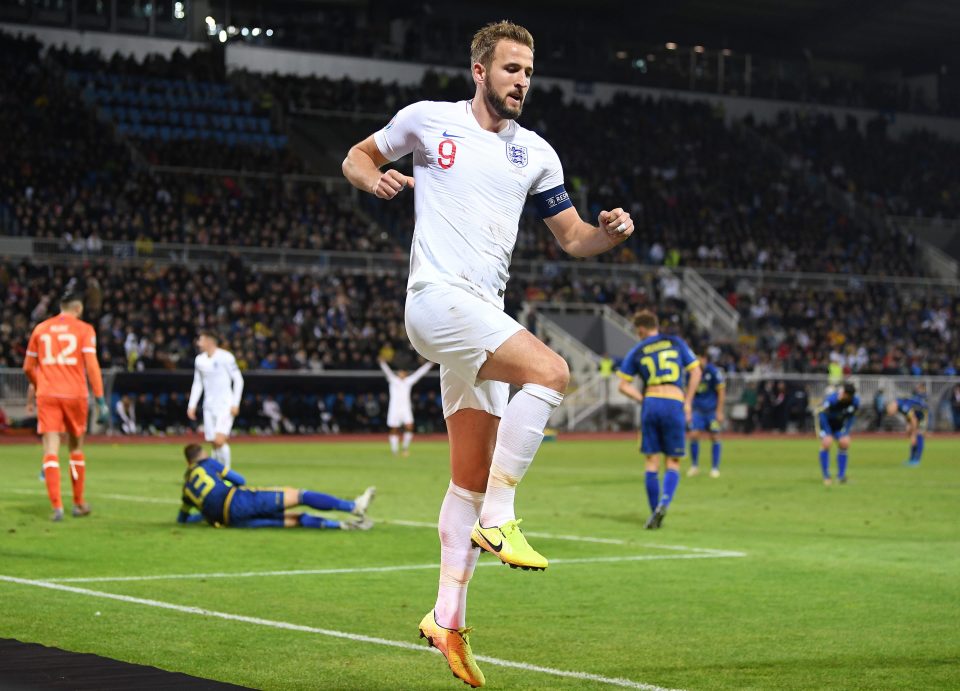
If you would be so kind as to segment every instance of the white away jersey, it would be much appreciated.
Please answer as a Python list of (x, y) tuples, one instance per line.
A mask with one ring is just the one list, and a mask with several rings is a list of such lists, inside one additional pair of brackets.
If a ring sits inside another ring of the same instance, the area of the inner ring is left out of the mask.
[(217, 348), (212, 356), (202, 353), (195, 358), (195, 373), (188, 406), (195, 409), (202, 393), (204, 398), (203, 405), (204, 409), (217, 409), (239, 406), (244, 384), (242, 376), (234, 356), (228, 351)]
[(406, 410), (411, 408), (411, 394), (414, 386), (433, 366), (432, 362), (426, 363), (415, 371), (404, 378), (399, 377), (385, 362), (380, 361), (380, 366), (387, 379), (389, 388), (389, 410)]
[(563, 170), (556, 152), (543, 138), (512, 121), (498, 134), (483, 129), (475, 119), (470, 101), (450, 102), (421, 101), (401, 109), (388, 125), (373, 135), (380, 152), (391, 162), (413, 152), (416, 223), (412, 246), (408, 289), (430, 283), (443, 283), (460, 286), (502, 309), (504, 289), (509, 278), (509, 265), (517, 237), (520, 216), (528, 195), (556, 191), (556, 197), (544, 200), (544, 204), (559, 209), (570, 205), (563, 190)]

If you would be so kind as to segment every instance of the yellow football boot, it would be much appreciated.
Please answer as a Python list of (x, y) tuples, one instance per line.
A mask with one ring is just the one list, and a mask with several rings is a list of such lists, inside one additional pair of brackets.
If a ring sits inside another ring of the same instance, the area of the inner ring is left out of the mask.
[(520, 568), (526, 570), (546, 570), (549, 561), (530, 546), (519, 527), (523, 519), (515, 519), (505, 522), (502, 526), (482, 527), (478, 519), (471, 533), (471, 540), (474, 546), (478, 547), (495, 555), (504, 563), (509, 565), (513, 568)]
[(468, 640), (468, 635), (472, 628), (450, 629), (443, 627), (436, 623), (434, 611), (430, 610), (424, 617), (419, 625), (420, 637), (427, 639), (429, 645), (438, 649), (445, 657), (454, 676), (470, 686), (475, 688), (484, 686), (485, 682), (484, 675), (477, 665)]

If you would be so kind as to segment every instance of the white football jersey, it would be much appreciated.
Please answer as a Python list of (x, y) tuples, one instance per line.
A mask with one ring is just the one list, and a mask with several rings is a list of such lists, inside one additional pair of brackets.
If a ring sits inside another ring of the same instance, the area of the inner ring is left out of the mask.
[(460, 286), (502, 309), (512, 253), (516, 243), (520, 216), (529, 195), (559, 189), (557, 198), (548, 200), (551, 207), (568, 200), (562, 191), (563, 170), (557, 153), (542, 137), (511, 120), (499, 134), (482, 129), (473, 114), (470, 101), (450, 102), (421, 101), (401, 109), (388, 125), (373, 135), (380, 152), (391, 162), (413, 152), (416, 220), (411, 253), (408, 289), (435, 282)]
[(380, 361), (380, 366), (387, 379), (389, 388), (389, 409), (398, 411), (411, 409), (411, 394), (414, 386), (433, 366), (433, 362), (428, 362), (404, 378), (399, 377), (385, 362)]
[(218, 409), (239, 406), (243, 391), (244, 381), (234, 356), (228, 351), (217, 348), (211, 357), (204, 352), (195, 357), (195, 374), (188, 404), (188, 408), (196, 408), (202, 393), (203, 395), (203, 408), (208, 409)]

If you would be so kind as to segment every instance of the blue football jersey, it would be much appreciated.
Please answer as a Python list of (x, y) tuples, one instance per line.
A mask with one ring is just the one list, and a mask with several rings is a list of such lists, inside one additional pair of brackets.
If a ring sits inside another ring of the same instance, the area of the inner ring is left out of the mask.
[(211, 458), (206, 458), (190, 466), (186, 473), (182, 493), (184, 507), (194, 507), (200, 510), (204, 517), (211, 522), (222, 522), (224, 515), (224, 506), (231, 492), (234, 488), (234, 483), (227, 480), (232, 476), (239, 480), (238, 484), (242, 484), (242, 478), (235, 473), (227, 472), (222, 464)]
[(725, 387), (725, 382), (723, 372), (712, 363), (708, 363), (704, 368), (702, 378), (693, 401), (693, 405), (694, 409), (702, 412), (711, 412), (716, 410), (718, 402), (718, 391)]
[(854, 395), (852, 401), (840, 401), (840, 395), (837, 391), (828, 395), (822, 403), (818, 412), (826, 417), (833, 427), (840, 427), (846, 424), (852, 420), (860, 406), (860, 399), (858, 395)]
[(896, 398), (898, 411), (907, 418), (912, 414), (921, 421), (925, 418), (928, 408), (927, 402), (924, 398), (917, 396), (910, 396), (912, 397)]
[(674, 385), (682, 390), (685, 380), (685, 372), (699, 366), (699, 361), (683, 339), (672, 335), (655, 334), (637, 343), (624, 358), (617, 374), (630, 382), (639, 376), (645, 387), (666, 384)]

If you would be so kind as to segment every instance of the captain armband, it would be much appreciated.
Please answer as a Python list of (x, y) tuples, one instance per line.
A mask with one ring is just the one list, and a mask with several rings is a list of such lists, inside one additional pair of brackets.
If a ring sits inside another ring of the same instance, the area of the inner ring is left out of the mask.
[(555, 215), (568, 208), (574, 207), (569, 195), (562, 184), (551, 189), (531, 195), (538, 212), (541, 218), (547, 218)]

